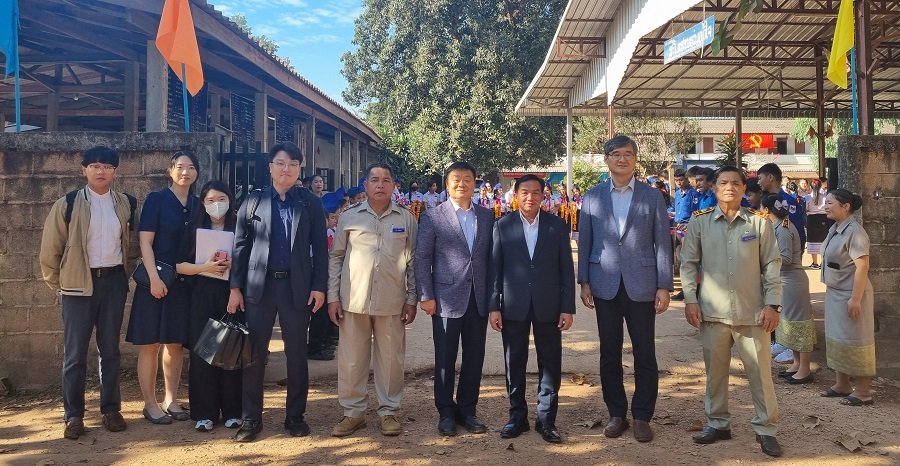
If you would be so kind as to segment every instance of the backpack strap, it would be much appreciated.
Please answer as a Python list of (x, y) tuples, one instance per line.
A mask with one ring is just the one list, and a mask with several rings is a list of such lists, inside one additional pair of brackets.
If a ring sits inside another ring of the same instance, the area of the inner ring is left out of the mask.
[(78, 194), (82, 190), (77, 190), (68, 192), (65, 197), (66, 199), (66, 208), (64, 217), (65, 223), (67, 227), (71, 220), (75, 200)]
[(127, 197), (130, 208), (129, 225), (129, 230), (135, 230), (135, 216), (137, 208), (137, 199), (133, 196), (126, 193), (122, 193)]
[(255, 189), (248, 194), (248, 203), (246, 211), (246, 217), (245, 222), (248, 229), (252, 224), (252, 220), (255, 215), (257, 209), (261, 199), (262, 191), (259, 189)]

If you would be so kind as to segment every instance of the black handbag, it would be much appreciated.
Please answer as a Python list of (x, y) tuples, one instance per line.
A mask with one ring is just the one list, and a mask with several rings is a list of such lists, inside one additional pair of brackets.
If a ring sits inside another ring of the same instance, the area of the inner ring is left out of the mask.
[(226, 370), (235, 370), (250, 366), (255, 363), (250, 333), (245, 323), (237, 321), (233, 315), (227, 314), (220, 320), (209, 318), (192, 350), (196, 355), (212, 366), (220, 367)]
[[(167, 288), (172, 286), (177, 277), (177, 273), (173, 266), (157, 260), (155, 262), (158, 275), (161, 280)], [(132, 275), (132, 278), (137, 285), (149, 289), (150, 287), (150, 279), (143, 260), (139, 260), (135, 269)]]

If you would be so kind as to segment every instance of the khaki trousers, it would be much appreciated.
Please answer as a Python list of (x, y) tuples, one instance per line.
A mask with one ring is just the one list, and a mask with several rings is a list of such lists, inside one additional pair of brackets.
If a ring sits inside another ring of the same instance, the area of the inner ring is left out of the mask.
[(374, 382), (379, 404), (378, 415), (395, 415), (399, 409), (404, 382), (405, 328), (401, 320), (401, 315), (375, 316), (344, 311), (344, 317), (339, 328), (339, 343), (337, 356), (338, 368), (338, 400), (344, 411), (344, 416), (358, 418), (363, 416), (368, 407), (367, 385), (370, 362), (374, 362)]
[(728, 408), (729, 373), (732, 346), (736, 347), (746, 370), (756, 414), (751, 421), (752, 429), (759, 435), (776, 436), (779, 413), (771, 371), (771, 361), (770, 334), (757, 325), (747, 326), (736, 326), (715, 322), (703, 322), (701, 328), (701, 338), (707, 378), (705, 404), (708, 425), (717, 429), (730, 429), (730, 416)]

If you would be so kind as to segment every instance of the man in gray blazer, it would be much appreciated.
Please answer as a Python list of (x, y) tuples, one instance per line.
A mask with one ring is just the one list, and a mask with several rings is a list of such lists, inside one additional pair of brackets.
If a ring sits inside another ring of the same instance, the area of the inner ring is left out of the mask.
[(307, 436), (310, 430), (304, 419), (308, 393), (307, 333), (310, 316), (324, 306), (328, 275), (328, 256), (324, 209), (320, 200), (307, 190), (294, 187), (300, 173), (303, 156), (299, 148), (292, 143), (281, 143), (271, 147), (269, 168), (273, 186), (251, 192), (238, 211), (230, 281), (231, 291), (227, 311), (233, 313), (243, 309), (252, 338), (256, 359), (261, 362), (244, 369), (242, 387), (243, 424), (233, 439), (240, 442), (253, 441), (262, 429), (264, 363), (277, 314), (287, 357), (288, 378), (285, 429), (293, 436)]
[[(450, 200), (424, 212), (419, 226), (414, 263), (417, 290), (422, 308), (432, 319), (435, 354), (434, 387), (435, 404), (439, 414), (438, 432), (445, 437), (455, 435), (457, 422), (471, 433), (486, 433), (486, 426), (477, 418), (476, 413), (484, 357), (489, 293), (488, 285), (491, 281), (490, 261), (494, 213), (472, 202), (476, 176), (475, 168), (466, 162), (455, 162), (446, 169), (444, 181)], [(463, 350), (458, 389), (455, 403), (453, 399), (456, 361), (461, 339)]]
[(648, 422), (653, 418), (658, 389), (658, 376), (655, 352), (655, 315), (667, 310), (673, 283), (670, 224), (661, 192), (646, 184), (635, 180), (634, 172), (638, 150), (637, 145), (630, 137), (619, 135), (605, 143), (605, 159), (610, 171), (610, 179), (590, 190), (584, 198), (579, 220), (578, 281), (581, 286), (581, 298), (586, 307), (595, 308), (601, 345), (600, 369), (603, 397), (611, 417), (603, 433), (610, 438), (619, 437), (629, 426), (627, 419), (628, 403), (623, 384), (622, 356), (623, 334), (623, 319), (627, 326), (633, 349), (636, 388), (632, 402), (635, 438), (642, 442), (649, 442), (654, 437)]

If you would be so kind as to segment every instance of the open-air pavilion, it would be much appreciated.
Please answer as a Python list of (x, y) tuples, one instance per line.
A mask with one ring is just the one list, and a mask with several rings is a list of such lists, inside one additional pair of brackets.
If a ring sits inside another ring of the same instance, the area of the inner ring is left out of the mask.
[[(583, 115), (608, 116), (610, 133), (614, 132), (612, 114), (637, 111), (672, 116), (734, 118), (736, 135), (740, 141), (742, 118), (817, 118), (819, 173), (824, 176), (826, 119), (851, 116), (851, 91), (838, 88), (824, 78), (840, 0), (765, 0), (760, 13), (750, 13), (721, 54), (712, 55), (708, 46), (664, 65), (664, 42), (711, 16), (715, 19), (716, 27), (736, 12), (742, 0), (570, 0), (542, 65), (516, 107), (517, 114), (529, 116), (567, 116), (567, 159), (571, 160), (572, 117)], [(855, 9), (860, 134), (873, 134), (873, 118), (898, 118), (900, 108), (900, 0), (857, 0)]]

